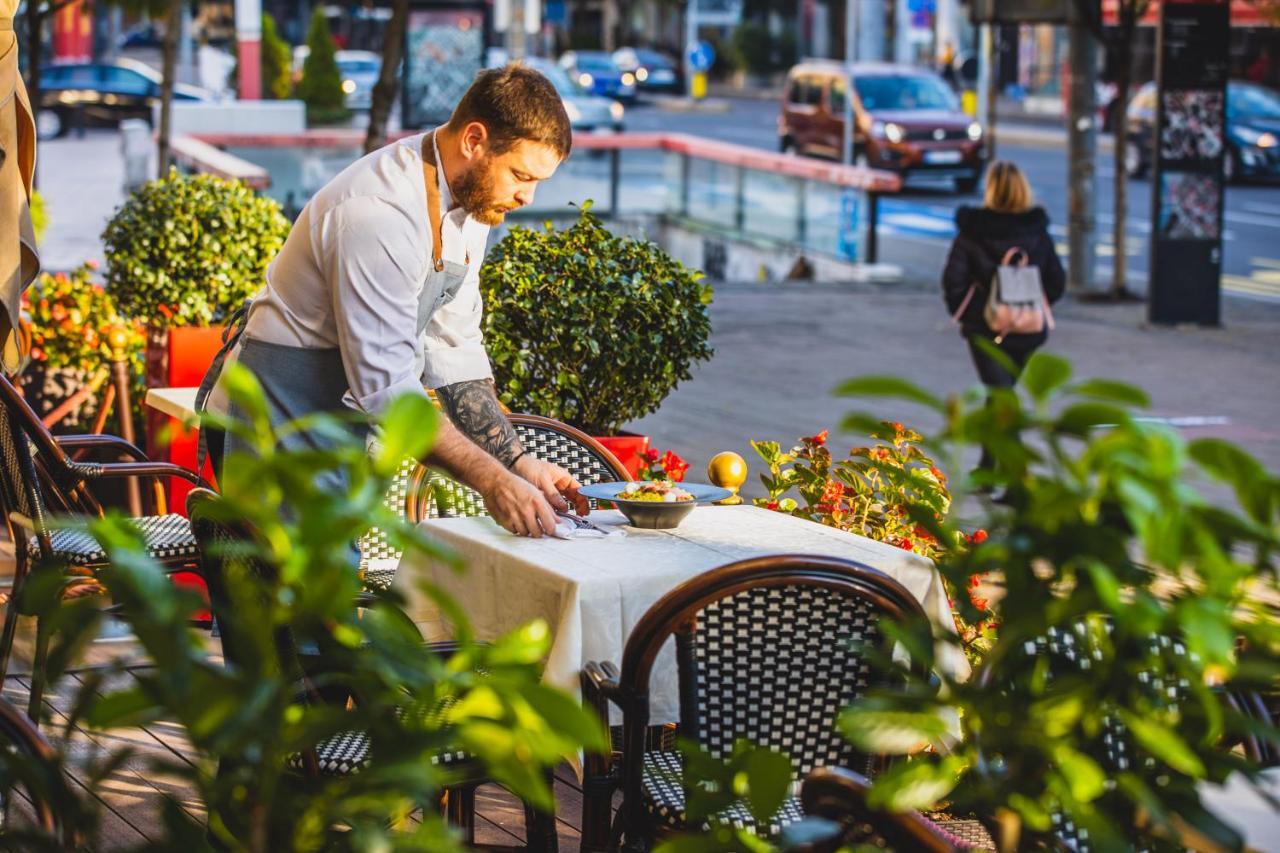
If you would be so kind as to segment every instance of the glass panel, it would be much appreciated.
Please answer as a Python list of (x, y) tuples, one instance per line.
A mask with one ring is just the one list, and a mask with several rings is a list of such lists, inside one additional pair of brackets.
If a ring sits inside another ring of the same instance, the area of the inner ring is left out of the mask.
[(735, 167), (703, 159), (693, 159), (690, 165), (689, 216), (707, 223), (727, 228), (734, 228), (735, 188)]
[(607, 213), (610, 199), (609, 192), (609, 152), (604, 150), (582, 149), (573, 151), (568, 160), (561, 164), (551, 179), (538, 185), (533, 203), (520, 211), (521, 214), (534, 213), (577, 216), (577, 206), (590, 198), (597, 212)]
[[(666, 171), (666, 156), (663, 151), (654, 149), (621, 150), (620, 173), (621, 177), (620, 204), (622, 213), (629, 216), (639, 214), (659, 214), (665, 209), (669, 190)], [(677, 171), (676, 187), (679, 180)]]
[(744, 232), (783, 241), (794, 241), (798, 239), (797, 225), (798, 203), (796, 178), (755, 170), (747, 170), (744, 179)]
[(865, 193), (820, 182), (809, 182), (806, 187), (805, 207), (806, 219), (806, 248), (854, 262), (859, 259), (865, 234)]

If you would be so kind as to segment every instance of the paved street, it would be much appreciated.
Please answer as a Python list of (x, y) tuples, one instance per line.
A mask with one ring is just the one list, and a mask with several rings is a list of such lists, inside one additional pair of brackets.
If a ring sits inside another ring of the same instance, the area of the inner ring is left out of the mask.
[[(1280, 187), (1254, 183), (1228, 187), (1224, 242), (1224, 290), (1231, 295), (1280, 299), (1280, 247), (1274, 237), (1280, 227)], [(771, 100), (730, 99), (727, 113), (673, 113), (644, 103), (628, 110), (628, 129), (680, 131), (776, 151), (777, 143), (776, 125), (779, 105)], [(948, 185), (921, 181), (912, 183), (900, 197), (886, 200), (882, 208), (882, 235), (902, 235), (929, 243), (947, 241), (954, 235), (953, 216), (957, 205), (975, 202), (975, 197), (957, 196)], [(1021, 164), (1031, 178), (1038, 200), (1048, 210), (1063, 258), (1066, 254), (1067, 166), (1064, 142), (1045, 144), (998, 144), (998, 156)], [(1131, 285), (1137, 291), (1145, 291), (1148, 265), (1150, 220), (1150, 180), (1131, 181), (1127, 246)], [(1109, 281), (1113, 251), (1112, 185), (1115, 175), (1109, 151), (1101, 156), (1098, 166), (1098, 282)], [(1033, 134), (1020, 134), (1020, 138), (1049, 136), (1038, 126)]]

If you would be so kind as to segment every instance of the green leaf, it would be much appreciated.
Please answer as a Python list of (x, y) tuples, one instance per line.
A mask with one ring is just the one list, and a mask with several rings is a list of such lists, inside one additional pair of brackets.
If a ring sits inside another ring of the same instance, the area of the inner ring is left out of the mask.
[(1053, 391), (1063, 386), (1071, 378), (1072, 370), (1069, 362), (1062, 358), (1042, 351), (1037, 351), (1027, 362), (1018, 379), (1018, 384), (1027, 391), (1036, 402), (1041, 403), (1045, 402)]
[(853, 706), (841, 713), (838, 724), (841, 731), (847, 739), (861, 750), (870, 754), (898, 755), (915, 752), (927, 745), (941, 743), (949, 728), (942, 718), (934, 713), (885, 710)]
[(1179, 736), (1175, 731), (1156, 721), (1122, 709), (1119, 713), (1124, 723), (1143, 748), (1175, 770), (1196, 779), (1203, 778), (1206, 772), (1202, 760)]
[(1080, 752), (1064, 745), (1056, 748), (1053, 755), (1057, 768), (1066, 781), (1074, 799), (1082, 803), (1090, 802), (1100, 796), (1105, 791), (1106, 774), (1094, 760)]
[(424, 394), (403, 394), (394, 400), (380, 418), (381, 431), (379, 437), (380, 448), (375, 459), (374, 468), (379, 475), (389, 477), (395, 474), (405, 458), (422, 459), (434, 442), (438, 425), (438, 414), (436, 408)]
[(848, 380), (838, 385), (833, 393), (841, 396), (854, 397), (893, 398), (902, 399), (918, 403), (936, 411), (943, 411), (944, 405), (941, 400), (913, 383), (897, 377), (868, 375)]
[(897, 763), (876, 780), (868, 796), (868, 806), (898, 812), (933, 808), (954, 789), (967, 765), (964, 759), (956, 754), (939, 758), (931, 756), (915, 758)]
[(1085, 402), (1073, 404), (1065, 408), (1057, 417), (1054, 423), (1055, 430), (1063, 434), (1082, 437), (1087, 436), (1095, 429), (1115, 427), (1129, 422), (1129, 414), (1123, 409), (1109, 404)]
[(1150, 399), (1146, 392), (1130, 384), (1107, 379), (1093, 378), (1074, 384), (1067, 389), (1075, 395), (1123, 405), (1141, 408), (1149, 407)]
[(792, 766), (789, 758), (782, 753), (763, 748), (755, 748), (747, 756), (745, 766), (748, 783), (748, 805), (759, 826), (765, 826), (780, 809), (789, 792), (792, 779)]

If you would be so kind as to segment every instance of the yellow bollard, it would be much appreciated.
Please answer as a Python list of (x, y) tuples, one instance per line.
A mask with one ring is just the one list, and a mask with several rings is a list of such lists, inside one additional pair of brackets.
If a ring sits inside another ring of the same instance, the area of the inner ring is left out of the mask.
[(961, 92), (961, 99), (962, 111), (968, 115), (976, 117), (978, 108), (977, 97), (977, 91), (966, 89)]
[(705, 72), (694, 72), (692, 80), (691, 92), (694, 99), (701, 100), (706, 96), (707, 88), (707, 77)]
[(742, 503), (743, 499), (738, 495), (738, 491), (745, 482), (748, 475), (748, 469), (745, 461), (741, 455), (730, 451), (726, 451), (717, 454), (710, 460), (707, 471), (709, 480), (715, 485), (728, 489), (732, 492), (731, 496), (717, 503), (721, 505), (737, 505)]

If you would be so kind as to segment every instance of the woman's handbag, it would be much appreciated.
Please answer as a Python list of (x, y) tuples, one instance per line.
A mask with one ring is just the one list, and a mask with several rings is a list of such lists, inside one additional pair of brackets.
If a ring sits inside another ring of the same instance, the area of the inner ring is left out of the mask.
[[(1014, 246), (1005, 253), (991, 280), (983, 313), (984, 321), (996, 335), (995, 341), (998, 345), (1007, 334), (1037, 334), (1054, 327), (1053, 316), (1042, 286), (1039, 267), (1030, 264), (1027, 252)], [(970, 287), (964, 300), (953, 316), (953, 320), (958, 323), (975, 294), (977, 282)]]

